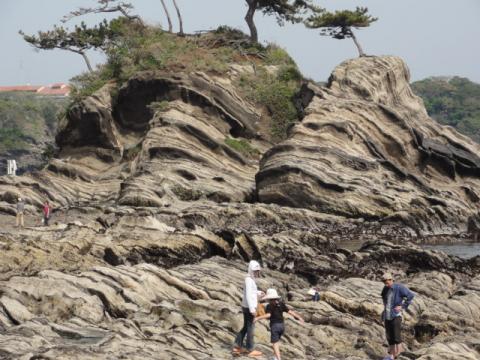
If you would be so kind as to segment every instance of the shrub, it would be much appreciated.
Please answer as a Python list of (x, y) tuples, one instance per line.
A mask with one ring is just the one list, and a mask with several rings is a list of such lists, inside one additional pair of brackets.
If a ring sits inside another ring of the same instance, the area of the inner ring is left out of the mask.
[(167, 110), (168, 110), (169, 104), (169, 102), (164, 100), (165, 101), (156, 102), (158, 101), (152, 102), (148, 105), (147, 106), (153, 113), (158, 112), (163, 112)]
[(240, 77), (238, 84), (248, 99), (258, 104), (265, 106), (271, 117), (271, 132), (272, 140), (278, 142), (285, 139), (287, 135), (287, 130), (291, 124), (298, 120), (298, 115), (293, 100), (295, 94), (299, 91), (301, 83), (301, 76), (296, 67), (289, 65), (284, 65), (279, 68), (275, 75), (261, 68), (258, 70), (256, 75), (244, 75)]
[(195, 201), (201, 198), (202, 194), (202, 192), (198, 190), (189, 188), (185, 188), (178, 184), (172, 187), (172, 191), (177, 197), (178, 198), (183, 201)]
[(259, 155), (260, 153), (257, 149), (252, 146), (249, 142), (244, 139), (240, 139), (226, 138), (225, 140), (225, 144), (244, 155), (250, 157), (254, 157)]

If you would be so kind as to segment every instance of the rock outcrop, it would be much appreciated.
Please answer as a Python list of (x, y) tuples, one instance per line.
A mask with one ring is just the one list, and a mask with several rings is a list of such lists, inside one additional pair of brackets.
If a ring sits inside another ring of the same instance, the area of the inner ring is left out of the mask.
[(480, 146), (448, 127), (441, 126), (428, 117), (421, 99), (414, 95), (409, 86), (409, 72), (402, 60), (395, 57), (365, 57), (343, 62), (333, 72), (325, 89), (309, 84), (305, 85), (300, 98), (306, 108), (303, 120), (292, 128), (288, 139), (272, 148), (264, 155), (256, 178), (259, 201), (303, 208), (350, 217), (369, 219), (386, 219), (400, 221), (422, 233), (453, 232), (466, 229), (467, 219), (479, 211), (478, 186), (480, 182)]
[[(250, 102), (235, 88), (233, 79), (243, 67), (232, 66), (232, 78), (202, 73), (147, 72), (135, 75), (114, 94), (110, 85), (70, 109), (56, 138), (61, 152), (42, 170), (19, 177), (0, 177), (0, 359), (229, 359), (235, 333), (242, 326), (241, 295), (247, 261), (258, 259), (264, 268), (259, 288), (273, 287), (306, 318), (304, 325), (289, 318), (281, 351), (286, 359), (371, 359), (383, 357), (386, 347), (382, 322), (381, 275), (387, 269), (416, 293), (415, 301), (403, 318), (407, 352), (398, 359), (479, 359), (480, 257), (466, 260), (416, 246), (414, 242), (457, 238), (466, 227), (477, 232), (478, 146), (447, 128), (441, 128), (427, 117), (423, 105), (408, 88), (408, 71), (400, 59), (367, 57), (346, 62), (336, 69), (326, 89), (307, 83), (297, 101), (303, 102), (305, 117), (291, 129), (289, 139), (272, 147), (262, 132), (264, 111)], [(16, 197), (27, 199), (26, 228), (13, 228)], [(268, 325), (262, 321), (256, 325), (257, 348), (270, 355)], [(50, 227), (40, 226), (39, 206), (48, 198), (55, 207)], [(241, 152), (230, 144), (242, 140), (258, 151), (259, 156)], [(306, 293), (311, 286), (319, 286), (321, 299), (314, 303)], [(352, 240), (364, 245), (350, 250), (341, 245)]]

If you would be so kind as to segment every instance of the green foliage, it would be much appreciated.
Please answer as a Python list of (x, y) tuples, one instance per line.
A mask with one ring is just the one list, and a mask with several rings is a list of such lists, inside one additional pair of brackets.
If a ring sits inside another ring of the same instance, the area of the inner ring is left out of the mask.
[(304, 21), (305, 27), (316, 29), (320, 29), (320, 35), (329, 36), (335, 39), (339, 39), (352, 38), (357, 46), (360, 56), (364, 56), (363, 51), (354, 34), (351, 28), (362, 28), (370, 26), (370, 24), (378, 20), (378, 18), (375, 18), (368, 14), (368, 8), (364, 7), (357, 7), (355, 11), (347, 10), (342, 10), (333, 12), (329, 12), (323, 9), (313, 11), (313, 14)]
[(70, 31), (62, 26), (54, 26), (53, 30), (43, 31), (39, 31), (37, 35), (27, 35), (22, 31), (18, 31), (25, 41), (29, 43), (36, 48), (46, 50), (59, 49), (71, 51), (76, 53), (83, 54), (89, 49), (106, 49), (109, 43), (116, 35), (113, 28), (109, 26), (108, 21), (104, 20), (101, 23), (92, 27), (88, 27), (83, 21), (80, 25), (75, 25), (74, 31)]
[(203, 195), (201, 191), (194, 189), (182, 187), (182, 186), (177, 184), (172, 187), (172, 191), (177, 197), (179, 199), (183, 201), (195, 201), (201, 198), (202, 194)]
[[(312, 0), (259, 0), (257, 3), (257, 10), (262, 11), (264, 15), (272, 15), (276, 17), (276, 20), (279, 25), (283, 25), (285, 21), (295, 23), (301, 22), (301, 12), (307, 9), (316, 8), (312, 3)], [(247, 4), (249, 1), (247, 0)]]
[(250, 157), (255, 157), (259, 155), (260, 153), (257, 149), (252, 146), (249, 142), (244, 139), (240, 139), (226, 138), (225, 140), (225, 144), (243, 155)]
[(168, 110), (169, 104), (169, 103), (170, 102), (166, 101), (155, 102), (157, 101), (153, 102), (146, 106), (153, 112), (163, 112), (167, 110)]
[(63, 99), (44, 97), (40, 97), (32, 94), (16, 93), (0, 93), (0, 151), (13, 150), (24, 150), (32, 145), (32, 139), (39, 141), (48, 133), (52, 134), (57, 126), (57, 122), (58, 114), (62, 113), (67, 104), (67, 100)]
[(305, 20), (305, 24), (308, 28), (321, 29), (321, 35), (326, 35), (338, 39), (343, 39), (347, 37), (352, 37), (351, 27), (357, 28), (368, 27), (372, 23), (379, 19), (375, 18), (368, 14), (368, 8), (364, 7), (357, 7), (355, 11), (347, 10), (341, 10), (333, 12), (329, 12), (322, 9), (309, 17)]
[(449, 78), (440, 78), (430, 78), (412, 83), (412, 90), (423, 99), (429, 115), (442, 124), (453, 126), (460, 132), (469, 136), (476, 141), (480, 143), (480, 85), (470, 81), (466, 78), (457, 77)]
[(264, 51), (265, 55), (265, 63), (271, 65), (295, 65), (295, 63), (286, 50), (274, 44), (270, 44)]
[(47, 162), (57, 155), (57, 149), (54, 143), (47, 143), (42, 153), (42, 159), (46, 162)]
[(23, 149), (26, 145), (22, 131), (17, 127), (10, 127), (8, 128), (0, 128), (0, 149), (4, 150)]
[[(188, 72), (200, 71), (220, 75), (225, 74), (229, 69), (229, 63), (242, 63), (251, 64), (260, 60), (265, 63), (271, 65), (289, 65), (294, 67), (295, 63), (283, 49), (275, 45), (265, 47), (259, 44), (252, 44), (246, 35), (239, 30), (223, 26), (214, 31), (200, 36), (182, 37), (163, 31), (160, 27), (148, 26), (123, 17), (114, 19), (108, 24), (109, 30), (109, 41), (105, 45), (104, 49), (107, 56), (107, 62), (92, 73), (84, 73), (72, 79), (72, 96), (75, 102), (92, 94), (110, 81), (114, 81), (120, 85), (127, 80), (137, 72), (147, 70), (173, 72), (183, 71)], [(287, 76), (294, 76), (293, 73)]]
[(287, 130), (291, 124), (298, 120), (298, 115), (294, 104), (293, 99), (300, 89), (302, 77), (295, 65), (281, 65), (275, 73), (262, 68), (257, 70), (257, 74), (241, 76), (238, 84), (249, 100), (264, 106), (267, 110), (271, 118), (271, 135), (273, 140), (277, 142), (286, 138), (287, 134)]

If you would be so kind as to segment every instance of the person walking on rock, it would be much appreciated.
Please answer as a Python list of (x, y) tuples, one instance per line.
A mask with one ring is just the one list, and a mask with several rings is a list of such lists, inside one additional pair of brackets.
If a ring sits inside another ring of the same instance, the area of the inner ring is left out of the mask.
[(16, 206), (16, 225), (17, 227), (21, 226), (23, 229), (24, 225), (24, 216), (25, 202), (19, 196)]
[(406, 310), (413, 300), (414, 294), (405, 286), (398, 283), (394, 283), (393, 276), (389, 273), (385, 273), (382, 278), (385, 285), (381, 293), (384, 306), (383, 318), (385, 327), (387, 341), (389, 346), (388, 355), (383, 359), (386, 360), (395, 359), (403, 351), (401, 334), (402, 310)]
[[(260, 351), (254, 350), (254, 319), (256, 315), (258, 303), (258, 298), (260, 294), (263, 295), (263, 293), (257, 290), (256, 279), (259, 277), (261, 268), (259, 263), (255, 260), (251, 260), (248, 266), (248, 273), (245, 279), (243, 290), (242, 308), (244, 323), (242, 328), (236, 337), (233, 352), (235, 354), (248, 353), (249, 358), (263, 355)], [(246, 337), (246, 348), (243, 348), (243, 344)]]
[(280, 340), (285, 330), (283, 314), (285, 312), (291, 315), (296, 319), (303, 323), (304, 321), (302, 317), (298, 313), (291, 309), (283, 302), (275, 289), (268, 289), (266, 295), (262, 299), (262, 301), (269, 301), (265, 308), (266, 314), (255, 318), (253, 322), (263, 319), (270, 319), (271, 342), (274, 355), (274, 360), (281, 360), (280, 347)]
[(49, 224), (48, 222), (50, 217), (51, 209), (48, 201), (45, 201), (44, 205), (43, 206), (43, 222), (45, 226), (49, 226)]

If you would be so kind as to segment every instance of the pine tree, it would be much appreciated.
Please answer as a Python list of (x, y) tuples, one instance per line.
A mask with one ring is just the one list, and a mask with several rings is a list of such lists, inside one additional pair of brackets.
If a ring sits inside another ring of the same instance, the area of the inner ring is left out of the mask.
[(245, 19), (250, 30), (250, 38), (252, 42), (258, 42), (258, 34), (254, 19), (255, 12), (258, 10), (262, 11), (264, 15), (275, 15), (277, 22), (281, 27), (286, 21), (296, 23), (303, 21), (300, 15), (303, 10), (312, 9), (321, 10), (312, 4), (312, 0), (246, 0), (248, 6), (248, 10)]
[(27, 35), (22, 31), (18, 32), (22, 35), (25, 41), (29, 43), (36, 48), (45, 50), (60, 49), (70, 51), (81, 55), (86, 63), (90, 72), (94, 71), (85, 52), (90, 49), (100, 49), (105, 50), (109, 41), (114, 38), (114, 34), (106, 20), (89, 29), (83, 21), (80, 25), (76, 25), (72, 32), (61, 26), (54, 26), (53, 30), (45, 31), (39, 31), (37, 35)]
[(364, 7), (357, 7), (355, 11), (347, 10), (342, 10), (333, 12), (329, 12), (324, 10), (314, 11), (314, 14), (307, 18), (304, 22), (308, 28), (317, 29), (321, 29), (320, 35), (330, 36), (336, 39), (352, 38), (358, 50), (360, 57), (365, 56), (364, 52), (353, 32), (352, 28), (362, 28), (370, 26), (370, 24), (378, 20), (378, 18), (375, 18), (368, 14), (368, 8)]

